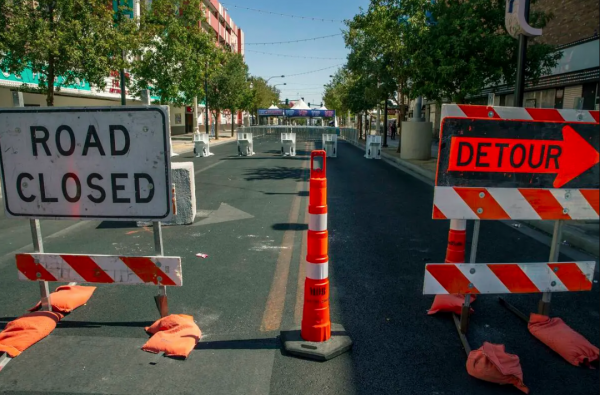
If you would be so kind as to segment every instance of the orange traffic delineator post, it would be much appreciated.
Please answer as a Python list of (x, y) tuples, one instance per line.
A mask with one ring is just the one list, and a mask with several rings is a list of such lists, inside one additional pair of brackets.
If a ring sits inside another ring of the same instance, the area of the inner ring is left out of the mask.
[(446, 254), (445, 263), (464, 263), (465, 261), (466, 228), (466, 220), (450, 220), (450, 227), (448, 239), (448, 245)]
[[(329, 289), (328, 269), (329, 259), (328, 252), (327, 203), (326, 152), (322, 150), (312, 151), (311, 158), (309, 204), (308, 212), (309, 218), (309, 225), (307, 241), (306, 274), (302, 323), (300, 328), (281, 332), (282, 342), (285, 350), (291, 354), (306, 358), (324, 361), (331, 359), (351, 349), (353, 343), (341, 325), (332, 324), (330, 320), (329, 300), (330, 296)], [(318, 157), (322, 161), (320, 167), (315, 167)], [(335, 333), (332, 337), (332, 328)]]

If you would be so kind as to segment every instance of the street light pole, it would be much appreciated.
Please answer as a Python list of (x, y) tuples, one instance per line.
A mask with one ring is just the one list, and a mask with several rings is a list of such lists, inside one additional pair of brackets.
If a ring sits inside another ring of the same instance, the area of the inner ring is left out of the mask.
[(282, 76), (273, 76), (268, 78), (265, 82), (266, 83), (268, 83), (271, 79), (276, 78), (285, 78), (285, 75), (280, 75)]
[[(524, 103), (525, 74), (528, 37), (524, 34), (520, 34), (519, 37), (518, 58), (517, 63), (517, 70), (515, 90), (514, 105), (516, 107), (523, 107)], [(529, 22), (530, 6), (530, 0), (523, 0), (524, 6), (524, 16), (527, 23)]]

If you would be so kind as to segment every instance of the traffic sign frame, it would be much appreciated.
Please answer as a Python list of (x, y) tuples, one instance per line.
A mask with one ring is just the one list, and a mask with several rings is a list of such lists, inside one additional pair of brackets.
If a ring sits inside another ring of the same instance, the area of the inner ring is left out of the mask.
[(0, 109), (0, 172), (2, 176), (6, 217), (29, 218), (130, 221), (135, 220), (167, 220), (173, 215), (171, 202), (170, 137), (169, 111), (167, 106), (127, 106), (123, 107), (81, 107)]

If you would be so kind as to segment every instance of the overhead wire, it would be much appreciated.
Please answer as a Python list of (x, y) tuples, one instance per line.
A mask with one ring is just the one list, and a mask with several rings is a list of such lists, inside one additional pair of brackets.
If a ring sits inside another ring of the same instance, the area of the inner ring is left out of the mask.
[(339, 36), (342, 36), (342, 33), (338, 33), (340, 34), (336, 34), (324, 36), (305, 39), (293, 40), (289, 41), (271, 42), (259, 42), (254, 43), (252, 42), (243, 44), (246, 45), (273, 45), (286, 44), (304, 42), (310, 41), (314, 41), (327, 38)]
[(309, 20), (321, 22), (336, 22), (340, 23), (344, 22), (343, 20), (327, 19), (315, 17), (303, 16), (294, 15), (275, 12), (264, 10), (246, 7), (236, 5), (228, 3), (222, 3), (226, 6), (255, 12), (287, 17), (292, 18), (305, 20)]
[(295, 58), (305, 59), (322, 60), (345, 60), (345, 58), (339, 58), (319, 57), (301, 56), (295, 55), (279, 54), (260, 51), (250, 50), (246, 50), (246, 52), (250, 52), (255, 53), (266, 55), (282, 57)]
[(310, 74), (326, 70), (336, 67), (342, 66), (344, 64), (338, 64), (336, 65), (335, 65), (319, 69), (295, 74), (286, 74), (286, 78), (291, 77), (297, 76)]

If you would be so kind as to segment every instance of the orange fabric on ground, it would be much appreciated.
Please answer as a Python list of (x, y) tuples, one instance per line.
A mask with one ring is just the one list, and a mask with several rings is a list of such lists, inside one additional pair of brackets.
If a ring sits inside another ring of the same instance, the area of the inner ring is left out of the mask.
[(499, 384), (511, 384), (528, 395), (529, 390), (523, 382), (523, 375), (518, 355), (505, 353), (505, 345), (497, 345), (486, 342), (484, 342), (483, 346), (477, 350), (471, 351), (466, 364), (468, 374), (476, 378), (486, 381)]
[(180, 314), (174, 314), (160, 319), (150, 326), (145, 328), (148, 333), (153, 335), (141, 349), (148, 352), (157, 353), (164, 352), (166, 356), (171, 356), (187, 358), (198, 342), (201, 336), (201, 332), (198, 326), (195, 324), (192, 316)]
[[(462, 311), (462, 305), (464, 304), (465, 296), (463, 295), (436, 295), (433, 303), (429, 311), (428, 310), (428, 315), (432, 315), (441, 312), (449, 312), (454, 313), (460, 315)], [(471, 295), (471, 302), (474, 302), (476, 299), (476, 295)], [(470, 314), (474, 314), (474, 310), (470, 308)]]
[(550, 319), (549, 317), (532, 313), (530, 319), (528, 326), (529, 332), (570, 363), (576, 366), (584, 365), (588, 366), (599, 359), (599, 348), (593, 345), (585, 338), (571, 328), (560, 318), (554, 318)]
[(26, 314), (19, 318), (8, 323), (5, 328), (0, 334), (0, 352), (4, 352), (13, 358), (21, 354), (22, 352), (48, 335), (54, 330), (59, 320), (63, 318), (62, 314), (54, 312), (36, 312)]
[[(54, 292), (50, 294), (50, 298), (53, 311), (57, 311), (63, 313), (68, 313), (87, 303), (97, 287), (73, 285), (75, 286), (64, 285), (66, 286), (58, 286)], [(39, 310), (41, 306), (41, 301), (37, 305), (30, 309), (30, 311), (34, 311)]]

